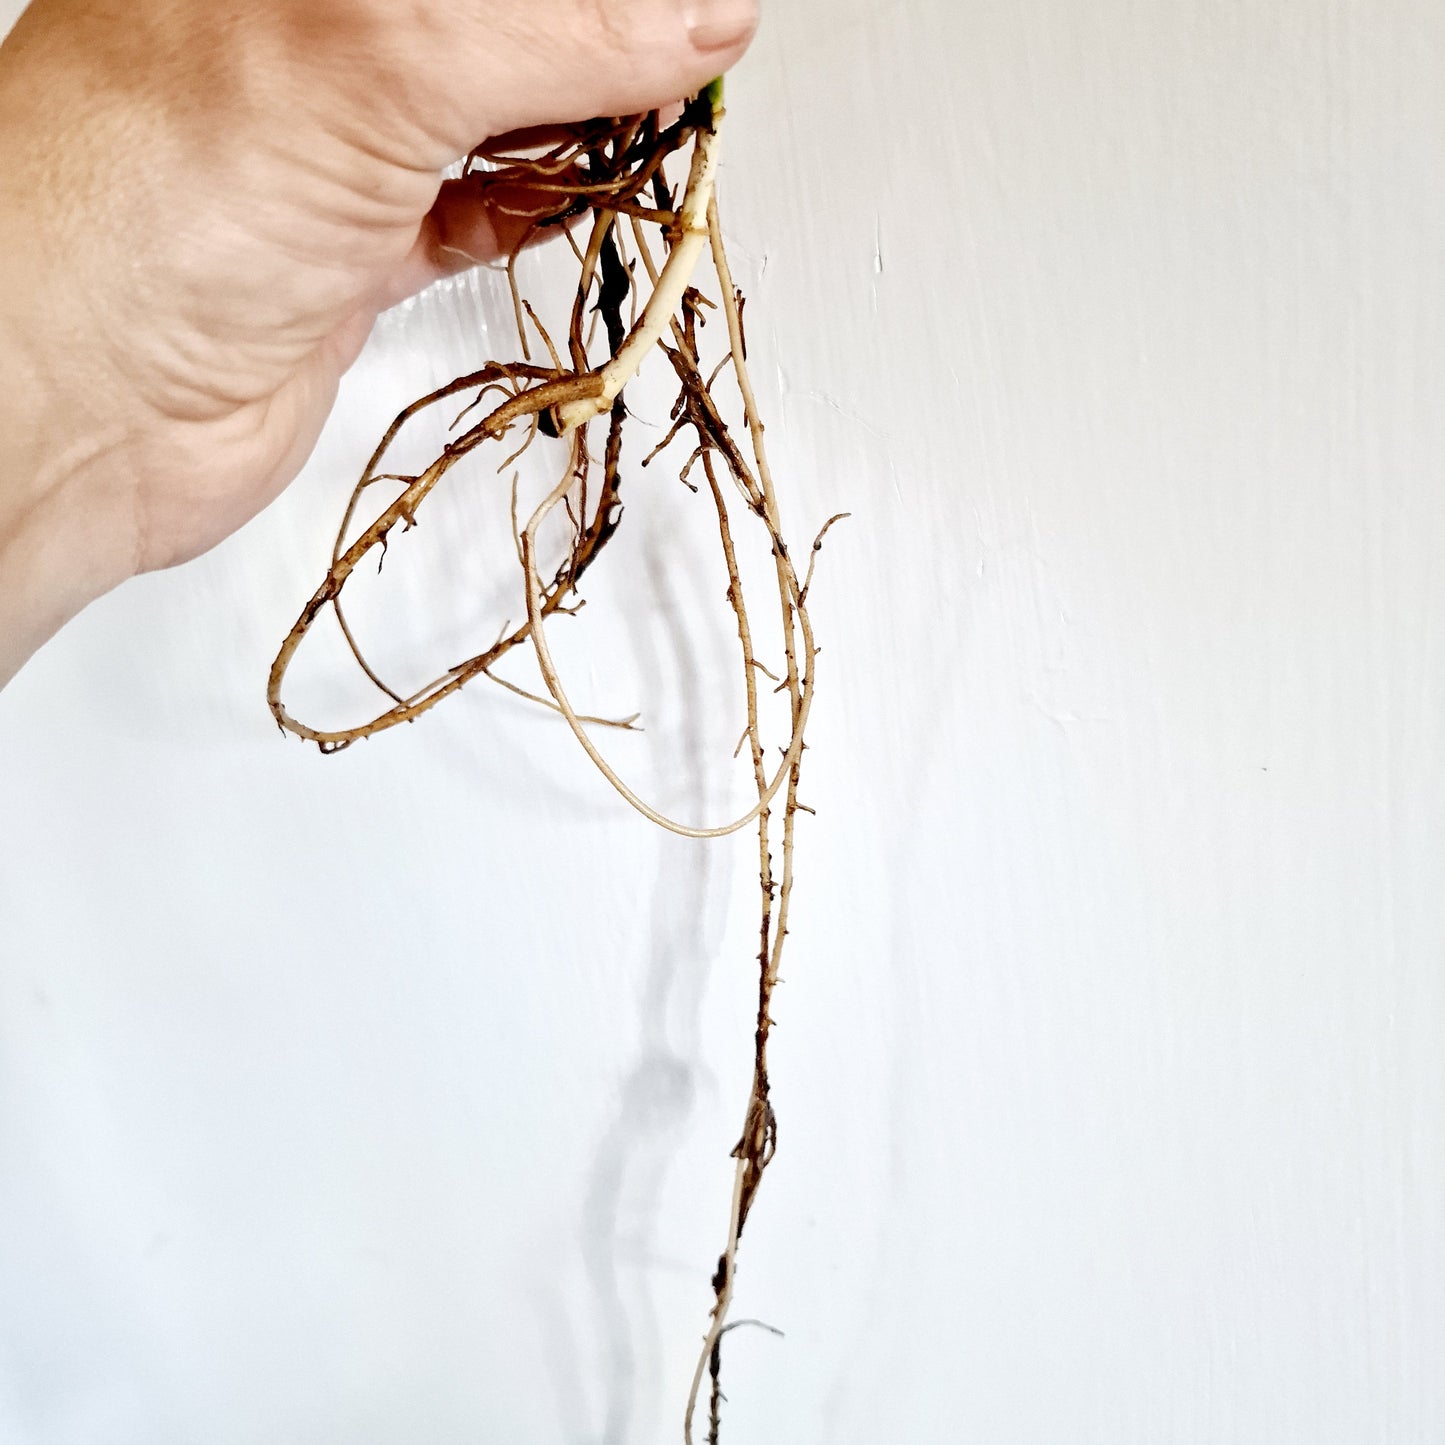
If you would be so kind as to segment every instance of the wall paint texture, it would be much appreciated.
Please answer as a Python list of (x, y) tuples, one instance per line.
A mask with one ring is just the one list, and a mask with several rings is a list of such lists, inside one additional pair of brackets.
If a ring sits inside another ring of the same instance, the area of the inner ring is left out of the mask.
[[(1445, 1438), (1445, 327), (1445, 10), (1434, 0), (1226, 0), (1176, 5), (1056, 0), (777, 0), (733, 87), (722, 194), (793, 533), (843, 508), (814, 597), (823, 651), (791, 961), (778, 1000), (779, 1156), (746, 1238), (738, 1308), (787, 1332), (732, 1335), (726, 1441), (945, 1445), (1417, 1445)], [(659, 834), (611, 797), (559, 725), (477, 687), (422, 722), (327, 760), (276, 733), (262, 702), (268, 660), (319, 575), (348, 479), (398, 406), (510, 342), (503, 285), (491, 274), (441, 287), (381, 323), (308, 470), (287, 497), (215, 554), (96, 604), (0, 696), (0, 1440), (18, 1445), (630, 1445), (672, 1439), (708, 1301), (748, 1063), (752, 881), (746, 839), (706, 846)], [(737, 732), (726, 613), (704, 519), (677, 483), (647, 473), (632, 486), (628, 525), (562, 655), (589, 707), (645, 710), (650, 731), (609, 745), (652, 796), (701, 817), (742, 795), (726, 760)], [(487, 562), (483, 471), (395, 577), (389, 640), (446, 649), (498, 624), (513, 579)], [(339, 709), (345, 675), (321, 663), (306, 698)]]

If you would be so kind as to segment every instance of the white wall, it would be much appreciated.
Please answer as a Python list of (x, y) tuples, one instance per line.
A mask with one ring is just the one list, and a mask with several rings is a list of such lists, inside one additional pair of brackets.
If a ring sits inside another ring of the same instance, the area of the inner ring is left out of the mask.
[[(1445, 424), (1445, 11), (1433, 0), (1223, 0), (1187, 6), (1057, 0), (778, 1), (735, 84), (724, 195), (794, 534), (847, 507), (814, 596), (824, 649), (796, 918), (774, 1063), (782, 1147), (746, 1239), (739, 1309), (787, 1331), (732, 1335), (726, 1441), (1024, 1445), (1419, 1445), (1445, 1436)], [(751, 888), (746, 840), (706, 847), (663, 836), (616, 804), (557, 725), (478, 687), (416, 725), (327, 760), (276, 733), (262, 703), (269, 657), (317, 578), (343, 488), (393, 410), (507, 339), (502, 293), (492, 277), (440, 291), (380, 327), (308, 472), (285, 501), (208, 559), (121, 590), (70, 628), (0, 698), (0, 1439), (20, 1445), (632, 1444), (673, 1439), (717, 1252), (747, 1060)], [(647, 709), (651, 731), (609, 746), (654, 795), (701, 816), (731, 797), (728, 625), (700, 512), (675, 483), (649, 475), (565, 656), (591, 706)], [(389, 595), (420, 618), (463, 597), (447, 647), (512, 584), (444, 541), (482, 536), (467, 500)], [(323, 708), (337, 679), (321, 667), (308, 695)]]

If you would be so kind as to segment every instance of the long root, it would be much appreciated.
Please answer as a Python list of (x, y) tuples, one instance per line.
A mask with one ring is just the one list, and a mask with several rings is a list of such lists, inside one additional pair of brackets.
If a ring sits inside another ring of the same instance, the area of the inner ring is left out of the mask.
[[(739, 1139), (724, 1247), (712, 1278), (713, 1305), (685, 1408), (684, 1439), (690, 1445), (705, 1380), (710, 1381), (707, 1440), (719, 1439), (721, 1350), (734, 1294), (739, 1241), (779, 1137), (768, 1072), (772, 998), (779, 976), (793, 890), (798, 788), (818, 652), (806, 604), (817, 550), (834, 517), (817, 536), (801, 582), (784, 531), (748, 368), (742, 299), (728, 265), (713, 186), (723, 112), (718, 81), (666, 126), (659, 113), (594, 121), (538, 153), (505, 154), (483, 147), (467, 163), (498, 196), (525, 195), (532, 231), (587, 223), (585, 246), (568, 231), (580, 266), (564, 346), (559, 350), (519, 290), (514, 263), (509, 266), (522, 361), (490, 362), (406, 407), (383, 436), (351, 494), (325, 576), (281, 646), (269, 675), (268, 702), (279, 725), (330, 752), (419, 716), (480, 675), (533, 697), (492, 672), (502, 657), (530, 642), (547, 695), (604, 776), (635, 807), (664, 828), (695, 838), (716, 837), (757, 825), (760, 900), (757, 1001), (752, 1075)], [(614, 536), (621, 518), (621, 447), (628, 417), (622, 394), (647, 355), (663, 352), (679, 385), (669, 434), (647, 461), (686, 432), (694, 442), (681, 477), (714, 505), (747, 698), (745, 734), (756, 801), (742, 816), (709, 827), (680, 823), (651, 808), (616, 774), (590, 736), (600, 722), (573, 709), (547, 644), (547, 624), (579, 606), (578, 585)], [(365, 657), (343, 608), (342, 591), (359, 564), (416, 521), (418, 511), (455, 465), (485, 443), (502, 443), (516, 433), (502, 471), (543, 437), (566, 439), (565, 462), (554, 486), (523, 526), (513, 525), (524, 585), (525, 619), (484, 650), (410, 694), (392, 688)], [(287, 712), (280, 697), (289, 668), (313, 624), (330, 610), (355, 661), (387, 702), (369, 721), (335, 731), (310, 727)], [(761, 529), (771, 557), (783, 657), (781, 671), (771, 670), (758, 656), (734, 534), (738, 521)], [(424, 469), (407, 475), (388, 470), (386, 462), (403, 427), (422, 412), (469, 397), (452, 426), (461, 427)], [(760, 711), (760, 673), (787, 697), (789, 726), (780, 761), (770, 770)], [(560, 514), (568, 520), (569, 538), (560, 561), (544, 567), (537, 540), (544, 523)], [(705, 371), (701, 336), (706, 311), (721, 308), (727, 352)], [(402, 491), (352, 540), (362, 501), (384, 483)], [(728, 375), (742, 407), (745, 438), (735, 438), (717, 398)], [(692, 283), (692, 272), (705, 255), (715, 275), (719, 300), (710, 302)], [(670, 160), (690, 157), (680, 197), (667, 176)], [(590, 440), (593, 429), (605, 431), (598, 461)], [(548, 355), (545, 365), (533, 356), (533, 335)], [(599, 322), (606, 356), (594, 362)]]

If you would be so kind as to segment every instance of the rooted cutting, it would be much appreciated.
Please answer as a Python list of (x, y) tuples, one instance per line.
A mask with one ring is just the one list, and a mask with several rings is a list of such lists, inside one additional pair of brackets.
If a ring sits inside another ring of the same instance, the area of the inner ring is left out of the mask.
[[(326, 575), (284, 641), (271, 669), (267, 699), (279, 725), (329, 752), (415, 718), (480, 675), (558, 710), (606, 779), (638, 810), (665, 829), (694, 838), (718, 838), (755, 823), (758, 841), (760, 904), (757, 1007), (752, 1075), (736, 1161), (725, 1243), (712, 1278), (710, 1318), (685, 1406), (684, 1439), (689, 1445), (706, 1384), (709, 1443), (720, 1437), (722, 1343), (730, 1323), (740, 1237), (778, 1140), (768, 1072), (772, 998), (779, 976), (793, 890), (799, 779), (818, 652), (807, 607), (814, 562), (833, 517), (816, 536), (802, 577), (786, 542), (748, 367), (741, 297), (728, 265), (714, 191), (723, 108), (720, 80), (698, 96), (669, 124), (661, 113), (592, 121), (551, 145), (513, 152), (485, 146), (469, 157), (466, 170), (497, 197), (524, 197), (529, 234), (560, 228), (568, 236), (580, 266), (563, 357), (518, 287), (514, 254), (510, 270), (522, 360), (491, 362), (408, 406), (387, 429), (351, 494)], [(736, 623), (746, 701), (746, 727), (738, 749), (748, 748), (756, 801), (743, 815), (718, 825), (695, 825), (668, 818), (637, 795), (601, 754), (590, 729), (633, 724), (580, 715), (572, 705), (547, 646), (547, 624), (579, 606), (578, 586), (620, 525), (623, 444), (631, 419), (623, 391), (655, 348), (665, 355), (680, 385), (668, 432), (641, 465), (684, 436), (695, 442), (680, 471), (684, 483), (711, 498), (729, 581), (727, 595)], [(525, 619), (486, 649), (409, 694), (391, 688), (366, 658), (343, 608), (343, 589), (359, 564), (416, 521), (419, 508), (458, 462), (481, 446), (521, 434), (500, 472), (542, 437), (561, 439), (564, 462), (552, 491), (521, 525), (513, 492), (513, 523), (525, 594)], [(389, 703), (367, 722), (339, 730), (314, 729), (288, 713), (281, 700), (286, 673), (314, 622), (332, 612), (357, 664)], [(757, 655), (735, 540), (734, 525), (761, 527), (770, 552), (782, 638), (782, 664), (770, 670)], [(401, 430), (418, 414), (457, 398), (469, 398), (457, 422), (488, 408), (417, 473), (384, 470)], [(790, 723), (779, 761), (770, 768), (759, 703), (765, 684), (787, 697)], [(526, 692), (493, 671), (500, 659), (530, 642), (547, 696)], [(538, 532), (560, 507), (571, 534), (560, 562), (546, 566), (539, 557)], [(725, 323), (726, 349), (706, 372), (702, 343), (706, 312), (717, 306)], [(363, 500), (389, 485), (400, 493), (353, 538)], [(729, 429), (720, 395), (728, 376), (744, 419), (745, 445)], [(693, 272), (706, 255), (716, 276), (716, 304), (693, 284)], [(685, 184), (668, 178), (670, 162), (688, 159)], [(599, 460), (589, 438), (593, 431), (605, 432)], [(548, 356), (545, 365), (532, 357), (534, 337)]]

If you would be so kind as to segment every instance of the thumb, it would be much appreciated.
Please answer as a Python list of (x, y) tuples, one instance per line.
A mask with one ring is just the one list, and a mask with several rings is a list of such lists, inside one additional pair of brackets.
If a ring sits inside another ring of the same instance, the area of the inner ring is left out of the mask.
[(466, 0), (470, 18), (462, 44), (447, 45), (432, 74), (444, 82), (430, 87), (432, 104), (448, 100), (444, 142), (449, 160), (467, 152), (485, 137), (530, 126), (641, 112), (690, 96), (735, 63), (745, 51), (757, 25), (757, 0), (494, 0), (489, 4)]

